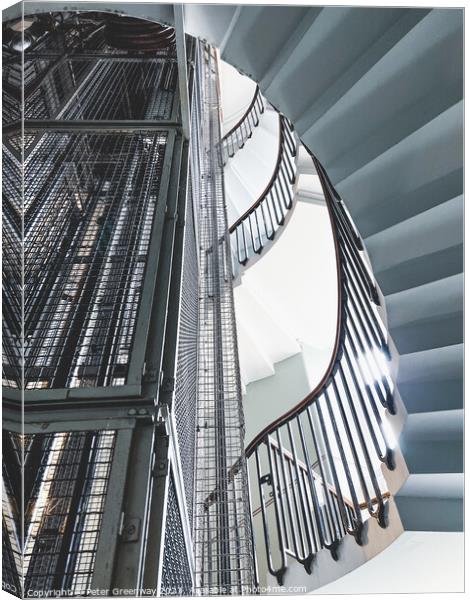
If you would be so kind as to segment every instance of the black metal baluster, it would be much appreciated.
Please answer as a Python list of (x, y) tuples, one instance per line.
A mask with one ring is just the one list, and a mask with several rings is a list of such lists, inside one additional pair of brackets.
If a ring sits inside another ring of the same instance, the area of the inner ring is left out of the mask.
[[(334, 467), (333, 475), (338, 493), (338, 500), (340, 513), (342, 517), (346, 532), (354, 536), (359, 543), (361, 543), (362, 522), (360, 512), (358, 508), (359, 504), (355, 488), (349, 468), (343, 445), (329, 395), (328, 388), (326, 388), (324, 394), (325, 402), (328, 412), (336, 441), (348, 487), (350, 492), (353, 505), (357, 510), (356, 514), (357, 518), (355, 524), (349, 529), (348, 520), (345, 507), (346, 503), (343, 496), (337, 475), (336, 467)], [(335, 395), (335, 399), (339, 398), (336, 384), (333, 379), (331, 391)], [(342, 401), (338, 400), (335, 404), (340, 405)], [(325, 429), (322, 435), (327, 436)], [(330, 462), (334, 459), (330, 456)], [(328, 449), (329, 455), (332, 452)]]
[(296, 420), (300, 436), (301, 443), (308, 472), (308, 478), (310, 485), (312, 497), (314, 504), (314, 508), (317, 519), (318, 529), (322, 546), (330, 550), (332, 557), (336, 560), (338, 559), (337, 550), (337, 541), (333, 539), (330, 530), (330, 540), (328, 541), (325, 534), (325, 522), (321, 505), (319, 501), (314, 478), (312, 471), (312, 464), (307, 446), (302, 424), (299, 415), (297, 415)]
[[(353, 369), (350, 357), (346, 349), (345, 356), (348, 363), (349, 371), (353, 380), (365, 414), (370, 418), (366, 419), (372, 428), (372, 424), (367, 406), (371, 407), (376, 422), (379, 428), (386, 450), (384, 455), (380, 450), (377, 454), (380, 460), (386, 464), (392, 471), (394, 468), (393, 454), (387, 443), (383, 422), (382, 418), (377, 408), (375, 399), (372, 393), (370, 386), (365, 379), (358, 353), (349, 329), (346, 329), (346, 338), (350, 346), (361, 374), (361, 379), (369, 401), (366, 404), (356, 373), (356, 369)], [(374, 441), (376, 439), (374, 434)]]
[(268, 569), (271, 574), (276, 577), (280, 585), (282, 585), (283, 577), (286, 570), (286, 559), (285, 550), (282, 541), (280, 529), (279, 513), (275, 511), (276, 522), (278, 533), (279, 548), (281, 556), (281, 565), (279, 569), (274, 568), (271, 546), (266, 508), (266, 504), (263, 486), (265, 482), (273, 488), (272, 477), (269, 475), (261, 475), (261, 468), (259, 454), (259, 450), (258, 446), (255, 450), (255, 457), (257, 472), (257, 477), (259, 492), (261, 508), (264, 535), (265, 539), (266, 554)]
[[(333, 376), (332, 381), (332, 385), (336, 398), (341, 399), (336, 403), (339, 409), (351, 452), (352, 452), (355, 468), (360, 483), (364, 498), (370, 502), (370, 498), (362, 468), (355, 442), (352, 433), (348, 418), (347, 418), (341, 397), (337, 385), (336, 380)], [(352, 496), (356, 520), (362, 522), (361, 512), (359, 507), (359, 503), (355, 487), (353, 487), (354, 491), (354, 495)], [(343, 383), (345, 394), (347, 396), (349, 405), (352, 405), (352, 400), (344, 378), (344, 374), (340, 363), (338, 370)], [(357, 414), (355, 420), (356, 427), (358, 427)], [(346, 459), (344, 463), (346, 468), (347, 463)], [(356, 409), (351, 408), (351, 412)], [(363, 450), (364, 452), (365, 445), (363, 445)]]
[[(338, 370), (353, 419), (355, 427), (361, 446), (363, 456), (365, 460), (372, 485), (377, 498), (381, 500), (381, 492), (375, 474), (367, 443), (365, 439), (359, 419), (354, 401), (351, 395), (342, 363), (340, 361)], [(362, 469), (358, 472), (362, 478), (361, 481), (364, 486), (366, 499), (371, 516), (377, 517), (380, 523), (380, 516), (379, 511), (375, 512), (370, 498), (363, 474)], [(374, 447), (377, 453), (378, 446), (375, 440), (375, 431), (369, 425), (370, 420), (368, 414), (363, 416), (365, 416)], [(351, 367), (348, 363), (348, 370), (351, 375)], [(349, 363), (347, 356), (345, 352), (346, 362)], [(378, 451), (379, 459), (386, 462), (380, 458), (380, 450)], [(363, 406), (363, 413), (366, 407)]]
[[(359, 350), (357, 350), (357, 345), (354, 343), (354, 348), (360, 372), (361, 372), (364, 382), (371, 386), (371, 384), (367, 382), (367, 374), (369, 375), (369, 379), (373, 382), (373, 387), (379, 401), (382, 405), (390, 410), (391, 406), (393, 411), (393, 398), (389, 386), (382, 389), (380, 383), (374, 373), (372, 367), (369, 362), (368, 357), (372, 356), (374, 361), (378, 360), (372, 352), (367, 353), (367, 350), (356, 326), (355, 320), (352, 314), (349, 306), (346, 306), (346, 311), (349, 323), (359, 346)], [(362, 362), (360, 359), (360, 353), (362, 353)]]
[[(315, 537), (315, 525), (313, 520), (313, 516), (302, 501), (303, 498), (308, 505), (308, 493), (305, 487), (305, 481), (299, 465), (299, 460), (297, 454), (296, 446), (293, 437), (291, 422), (288, 420), (287, 425), (289, 441), (293, 458), (293, 462), (297, 479), (299, 483), (299, 496), (301, 503), (302, 514), (304, 521), (305, 530), (309, 540), (309, 555), (310, 561), (313, 561), (314, 556), (318, 549)], [(309, 531), (311, 531), (311, 540), (308, 535)], [(300, 487), (300, 483), (302, 480), (302, 487)]]
[[(377, 373), (373, 373), (373, 366), (370, 365), (371, 374), (377, 375), (377, 379), (383, 385), (385, 392), (385, 399), (381, 402), (392, 414), (395, 412), (393, 398), (393, 393), (389, 381), (387, 372), (385, 372), (376, 355), (375, 350), (380, 352), (382, 347), (379, 341), (379, 345), (372, 343), (378, 340), (372, 340), (364, 318), (364, 314), (358, 306), (354, 293), (350, 293), (351, 291), (348, 284), (348, 297), (350, 304), (356, 315), (358, 323), (364, 339), (370, 352), (369, 353), (373, 360)], [(361, 341), (361, 347), (366, 355), (366, 353), (364, 346)], [(352, 314), (348, 307), (349, 314)]]
[[(284, 449), (282, 444), (279, 427), (276, 431), (276, 438), (278, 449), (278, 451), (281, 467), (282, 480), (284, 488), (284, 493), (287, 504), (287, 517), (289, 522), (292, 541), (293, 551), (298, 561), (302, 562), (302, 556), (300, 551), (293, 518), (293, 512), (290, 492), (285, 467)], [(279, 490), (282, 496), (282, 486)], [(286, 520), (284, 525), (287, 526)], [(279, 475), (279, 468), (277, 472)], [(287, 534), (285, 538), (288, 538)]]
[[(312, 437), (314, 444), (321, 475), (325, 489), (325, 499), (330, 516), (333, 520), (333, 512), (330, 498), (328, 493), (328, 479), (326, 471), (323, 464), (323, 458), (321, 450), (317, 440), (317, 434), (311, 411), (313, 406), (308, 406), (306, 411)], [(330, 445), (326, 431), (323, 413), (320, 403), (320, 398), (319, 396), (314, 404), (324, 443), (330, 470), (333, 477), (333, 481), (338, 485), (336, 492), (342, 494), (339, 486), (339, 482), (336, 476), (336, 471), (332, 459)], [(336, 541), (341, 537), (338, 530), (337, 523), (335, 523), (334, 532), (334, 536)]]

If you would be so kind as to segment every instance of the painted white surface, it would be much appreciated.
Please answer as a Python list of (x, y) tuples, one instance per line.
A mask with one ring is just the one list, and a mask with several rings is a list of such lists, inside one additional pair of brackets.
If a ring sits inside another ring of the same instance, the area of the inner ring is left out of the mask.
[(333, 582), (315, 590), (316, 594), (406, 593), (425, 593), (464, 592), (464, 534), (460, 532), (424, 532), (406, 531), (388, 548), (361, 566)]
[(223, 134), (227, 133), (238, 121), (243, 115), (251, 102), (256, 89), (256, 83), (252, 80), (245, 76), (240, 74), (236, 69), (224, 61), (219, 62), (220, 83), (221, 95), (222, 126)]
[[(337, 295), (336, 267), (333, 240), (326, 205), (298, 202), (286, 229), (267, 254), (244, 273), (241, 286), (234, 288), (240, 350), (240, 362), (243, 381), (246, 385), (269, 374), (264, 372), (262, 366), (257, 368), (259, 347), (264, 349), (264, 356), (275, 362), (282, 360), (300, 350), (301, 345), (315, 350), (315, 359), (306, 361), (306, 374), (311, 389), (316, 385), (327, 368), (333, 347), (336, 329)], [(302, 398), (293, 398), (294, 403)]]
[(267, 110), (261, 115), (259, 125), (253, 131), (252, 137), (247, 140), (243, 148), (236, 153), (228, 162), (224, 170), (226, 197), (229, 223), (232, 223), (251, 206), (261, 195), (264, 191), (273, 174), (278, 156), (279, 144), (279, 117), (273, 110)]

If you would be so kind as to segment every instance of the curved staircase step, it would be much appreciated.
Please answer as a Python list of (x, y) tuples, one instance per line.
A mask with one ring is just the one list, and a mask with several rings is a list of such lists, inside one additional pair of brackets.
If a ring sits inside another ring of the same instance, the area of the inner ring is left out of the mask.
[(398, 377), (398, 385), (401, 397), (409, 414), (430, 411), (437, 411), (462, 408), (463, 404), (463, 344), (455, 344), (402, 355), (400, 359)]
[[(392, 225), (398, 223), (462, 193), (462, 182), (461, 175), (463, 152), (463, 103), (459, 102), (413, 133), (338, 184), (337, 188), (346, 203), (357, 226), (363, 237), (367, 237)], [(434, 194), (424, 195), (423, 190), (427, 190), (435, 181), (439, 187), (439, 195)]]
[(450, 277), (392, 294), (386, 297), (389, 331), (400, 353), (407, 353), (460, 343), (463, 335), (463, 275), (459, 274)]
[(383, 293), (386, 295), (460, 273), (463, 268), (463, 197), (459, 196), (439, 205), (370, 237), (365, 240), (375, 275)]
[(463, 80), (462, 28), (460, 15), (455, 11), (433, 11), (428, 14), (378, 61), (322, 118), (317, 121), (303, 137), (312, 143), (322, 157), (331, 178), (336, 181), (343, 179), (459, 101), (462, 96)]
[(463, 473), (446, 473), (434, 474), (414, 474), (410, 476), (395, 497), (401, 520), (405, 529), (417, 531), (461, 531), (463, 527), (463, 502), (464, 480)]
[(417, 413), (408, 416), (400, 440), (400, 446), (410, 473), (463, 473), (463, 435), (464, 417), (463, 408), (455, 410), (445, 410), (437, 412)]

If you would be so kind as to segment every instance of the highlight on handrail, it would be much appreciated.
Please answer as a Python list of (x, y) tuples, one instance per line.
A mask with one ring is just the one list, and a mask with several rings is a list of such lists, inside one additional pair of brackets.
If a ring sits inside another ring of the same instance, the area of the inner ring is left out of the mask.
[(386, 412), (394, 413), (393, 384), (389, 367), (390, 355), (385, 327), (378, 312), (379, 297), (362, 251), (362, 244), (343, 203), (331, 184), (321, 164), (312, 157), (323, 188), (334, 236), (338, 279), (337, 334), (330, 364), (321, 382), (305, 399), (262, 431), (247, 447), (246, 454), (251, 475), (253, 506), (261, 513), (268, 570), (282, 584), (289, 557), (295, 559), (311, 572), (313, 560), (320, 549), (327, 548), (336, 561), (340, 544), (345, 535), (352, 535), (360, 546), (364, 543), (365, 524), (371, 516), (383, 527), (387, 526), (388, 494), (381, 470), (381, 464), (394, 469), (393, 443), (386, 419)]
[(296, 158), (298, 151), (298, 142), (290, 122), (283, 116), (279, 114), (279, 146), (277, 158), (273, 174), (265, 189), (256, 201), (229, 228), (233, 245), (236, 249), (236, 256), (239, 263), (245, 265), (254, 254), (260, 254), (268, 241), (273, 240), (279, 228), (284, 224), (288, 211), (292, 208), (294, 199), (294, 188), (297, 174), (296, 165)]
[(229, 158), (232, 158), (239, 149), (243, 148), (246, 142), (252, 135), (254, 129), (259, 125), (260, 117), (263, 113), (265, 109), (265, 105), (264, 100), (260, 92), (259, 86), (257, 86), (255, 93), (251, 102), (244, 114), (231, 130), (223, 137), (220, 143), (220, 157), (221, 165), (225, 166)]

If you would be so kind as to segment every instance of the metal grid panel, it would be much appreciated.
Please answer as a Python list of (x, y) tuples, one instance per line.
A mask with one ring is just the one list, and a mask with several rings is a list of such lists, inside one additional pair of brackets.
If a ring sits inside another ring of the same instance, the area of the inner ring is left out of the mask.
[(3, 359), (2, 364), (3, 376), (2, 380), (4, 386), (18, 388), (22, 386), (21, 359), (22, 312), (21, 301), (21, 293), (22, 277), (21, 273), (22, 261), (22, 221), (21, 216), (22, 212), (21, 199), (22, 184), (20, 164), (9, 150), (3, 145), (2, 211), (2, 233), (3, 247), (2, 280), (3, 300), (2, 323), (2, 331)]
[(61, 118), (68, 119), (148, 119), (153, 120), (170, 119), (172, 111), (177, 78), (177, 64), (162, 58), (144, 62), (138, 59), (123, 61), (101, 59), (93, 62), (93, 67), (84, 85), (78, 88), (74, 96), (72, 105), (61, 113)]
[[(158, 192), (168, 132), (127, 134), (85, 135), (46, 133), (30, 130), (23, 136), (16, 135), (4, 140), (5, 170), (4, 186), (6, 257), (4, 281), (8, 296), (8, 307), (4, 328), (4, 384), (15, 387), (23, 385), (20, 364), (21, 315), (20, 296), (14, 288), (18, 286), (21, 250), (24, 245), (25, 299), (25, 389), (120, 385), (125, 384)], [(85, 13), (66, 18), (58, 14), (46, 17), (48, 33), (24, 53), (24, 70), (21, 64), (22, 54), (3, 49), (7, 59), (3, 74), (6, 101), (3, 110), (4, 122), (17, 121), (23, 74), (26, 118), (101, 119), (171, 119), (178, 72), (173, 48), (163, 49), (144, 57), (118, 51), (105, 44), (102, 18)], [(22, 199), (20, 167), (23, 143), (26, 154), (24, 174), (26, 194)], [(24, 223), (24, 244), (20, 244), (22, 219)]]
[(21, 54), (15, 55), (8, 51), (4, 48), (2, 52), (3, 63), (2, 70), (2, 122), (4, 125), (21, 119), (21, 91), (22, 79)]
[[(94, 66), (94, 62), (86, 61), (81, 62), (63, 61), (53, 69), (55, 60), (25, 60), (25, 77), (27, 72), (32, 72), (32, 83), (28, 88), (25, 84), (25, 119), (41, 119), (52, 118), (60, 114), (63, 104), (72, 98), (76, 90), (79, 89)], [(41, 79), (41, 85), (34, 85), (34, 81)], [(45, 76), (40, 76), (45, 72)]]
[(90, 431), (41, 435), (42, 459), (26, 509), (24, 556), (25, 594), (41, 591), (67, 591), (67, 595), (87, 595), (90, 587), (109, 476), (112, 462), (115, 439), (115, 431)]
[(192, 523), (193, 509), (195, 451), (197, 375), (198, 337), (198, 265), (197, 246), (191, 188), (189, 183), (188, 198), (186, 209), (186, 221), (184, 246), (180, 321), (178, 343), (174, 409), (178, 439), (189, 518)]
[(162, 567), (162, 576), (160, 590), (161, 596), (188, 596), (193, 595), (193, 587), (190, 567), (187, 556), (187, 552), (178, 503), (173, 476), (171, 475), (168, 489), (167, 510), (165, 533), (164, 551)]
[(198, 76), (200, 98), (199, 111), (193, 111), (193, 130), (202, 131), (199, 139), (194, 141), (193, 156), (201, 157), (198, 173), (200, 182), (196, 183), (198, 208), (200, 255), (200, 309), (196, 467), (195, 552), (198, 594), (252, 594), (255, 588), (255, 582), (248, 481), (244, 451), (244, 428), (234, 309), (228, 227), (223, 185), (223, 171), (218, 161), (217, 144), (220, 139), (219, 108), (216, 87), (216, 64), (213, 51), (201, 45), (199, 49)]
[(25, 241), (25, 388), (33, 388), (120, 385), (125, 383), (132, 345), (155, 209), (157, 202), (167, 139), (167, 132), (89, 135), (45, 133), (25, 163), (25, 196), (24, 201)]
[(20, 505), (21, 501), (21, 453), (18, 449), (19, 435), (3, 430), (2, 475), (3, 482), (2, 503), (2, 589), (10, 593), (20, 596), (22, 592), (21, 582), (22, 572), (21, 531)]
[[(92, 65), (87, 62), (71, 64), (64, 59), (85, 45), (88, 49), (96, 49), (102, 47), (104, 43), (102, 33), (98, 24), (89, 19), (84, 15), (70, 19), (65, 23), (61, 17), (52, 26), (51, 17), (44, 15), (43, 22), (49, 30), (47, 35), (43, 35), (32, 47), (24, 52), (13, 51), (3, 47), (4, 63), (2, 71), (3, 93), (4, 100), (2, 117), (3, 123), (17, 121), (22, 117), (19, 111), (23, 85), (25, 102), (25, 118), (43, 118), (55, 116), (64, 102), (74, 91)], [(8, 38), (8, 24), (4, 24), (4, 30)]]

